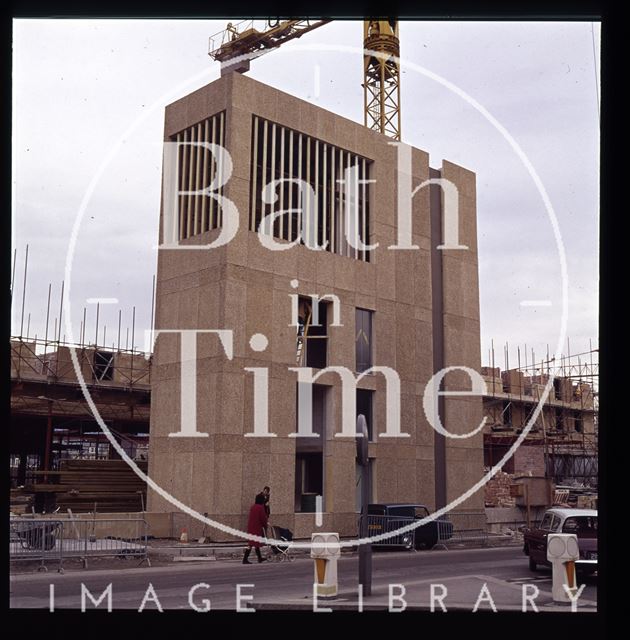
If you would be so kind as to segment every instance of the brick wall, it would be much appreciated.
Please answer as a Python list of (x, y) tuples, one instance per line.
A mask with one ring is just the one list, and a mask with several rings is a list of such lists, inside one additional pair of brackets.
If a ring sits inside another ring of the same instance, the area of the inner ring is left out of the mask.
[(484, 487), (484, 498), (486, 507), (508, 507), (515, 506), (515, 498), (510, 496), (510, 486), (513, 481), (513, 476), (500, 470), (490, 480)]
[(515, 475), (524, 475), (545, 476), (544, 459), (544, 450), (542, 445), (532, 446), (522, 445), (515, 451), (514, 458), (514, 471)]

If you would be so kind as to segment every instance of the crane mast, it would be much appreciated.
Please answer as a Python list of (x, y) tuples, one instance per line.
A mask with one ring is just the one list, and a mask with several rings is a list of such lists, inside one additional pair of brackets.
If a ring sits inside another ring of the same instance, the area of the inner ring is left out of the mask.
[[(397, 20), (364, 20), (364, 53), (364, 126), (399, 141), (401, 134), (399, 41)], [(236, 24), (228, 23), (227, 28), (210, 38), (209, 56), (221, 63), (221, 75), (233, 71), (244, 73), (250, 69), (250, 60), (278, 47), (287, 42), (328, 23), (329, 19), (315, 20), (291, 20), (243, 21)]]
[(401, 140), (400, 85), (400, 68), (399, 59), (400, 49), (397, 20), (365, 20), (364, 25), (364, 123), (366, 127), (380, 132), (396, 140)]

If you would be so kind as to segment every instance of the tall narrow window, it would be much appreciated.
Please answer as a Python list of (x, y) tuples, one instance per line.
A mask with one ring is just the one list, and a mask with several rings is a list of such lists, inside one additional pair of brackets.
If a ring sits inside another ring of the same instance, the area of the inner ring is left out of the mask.
[(312, 299), (307, 297), (299, 297), (298, 320), (296, 361), (297, 365), (316, 368), (325, 368), (327, 364), (328, 326), (328, 302), (320, 301), (317, 307), (317, 317), (312, 306)]
[[(325, 509), (324, 492), (324, 466), (325, 462), (324, 453), (326, 437), (326, 404), (329, 388), (325, 386), (314, 384), (312, 388), (312, 430), (320, 437), (302, 437), (296, 439), (295, 476), (295, 512), (312, 512), (316, 511), (318, 495), (322, 500), (322, 508)], [(296, 397), (296, 416), (299, 416), (299, 406)], [(296, 424), (296, 432), (300, 425)]]
[(374, 392), (371, 390), (357, 389), (356, 398), (356, 405), (357, 417), (362, 414), (365, 418), (367, 424), (368, 436), (369, 441), (373, 441), (373, 402)]
[(372, 320), (373, 312), (368, 310), (356, 308), (356, 326), (355, 331), (356, 353), (356, 371), (360, 373), (368, 369), (372, 366)]

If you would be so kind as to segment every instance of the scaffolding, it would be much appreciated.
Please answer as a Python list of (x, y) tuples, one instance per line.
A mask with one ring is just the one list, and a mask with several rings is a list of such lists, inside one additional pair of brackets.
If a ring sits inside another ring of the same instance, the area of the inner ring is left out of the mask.
[(11, 380), (16, 381), (42, 381), (55, 384), (78, 383), (75, 367), (71, 354), (74, 350), (78, 363), (78, 367), (87, 386), (128, 389), (132, 391), (135, 387), (150, 389), (150, 366), (152, 355), (138, 350), (104, 347), (93, 344), (75, 344), (14, 336), (10, 338), (11, 358)]
[(597, 485), (598, 469), (598, 413), (599, 377), (598, 348), (582, 353), (563, 355), (558, 359), (549, 356), (537, 362), (532, 351), (532, 359), (521, 359), (521, 349), (517, 349), (517, 367), (509, 369), (509, 348), (507, 343), (504, 347), (505, 371), (495, 367), (494, 344), (489, 353), (490, 367), (481, 367), (488, 392), (484, 399), (484, 410), (487, 425), (485, 436), (486, 447), (506, 451), (531, 421), (550, 379), (553, 383), (542, 407), (523, 444), (527, 446), (543, 446), (544, 475), (559, 484), (579, 485), (593, 487)]
[[(100, 416), (117, 442), (130, 457), (139, 460), (147, 460), (150, 413), (150, 388), (151, 356), (137, 350), (105, 348), (94, 344), (71, 344), (60, 341), (37, 340), (15, 336), (10, 339), (11, 367), (11, 448), (10, 471), (12, 487), (30, 484), (38, 473), (57, 471), (63, 459), (101, 460), (119, 457), (94, 417), (79, 383), (81, 377)], [(72, 349), (76, 355), (78, 372), (71, 356)]]

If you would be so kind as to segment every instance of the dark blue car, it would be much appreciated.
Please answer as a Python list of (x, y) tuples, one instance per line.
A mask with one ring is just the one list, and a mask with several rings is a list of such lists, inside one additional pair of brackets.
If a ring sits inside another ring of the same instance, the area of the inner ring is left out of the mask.
[[(368, 505), (368, 536), (376, 536), (391, 531), (395, 531), (429, 515), (429, 511), (426, 505), (402, 503), (375, 503)], [(407, 549), (432, 549), (438, 542), (450, 539), (453, 533), (453, 525), (446, 519), (440, 518), (417, 527), (413, 530), (395, 535), (374, 543), (374, 546), (398, 546)]]

